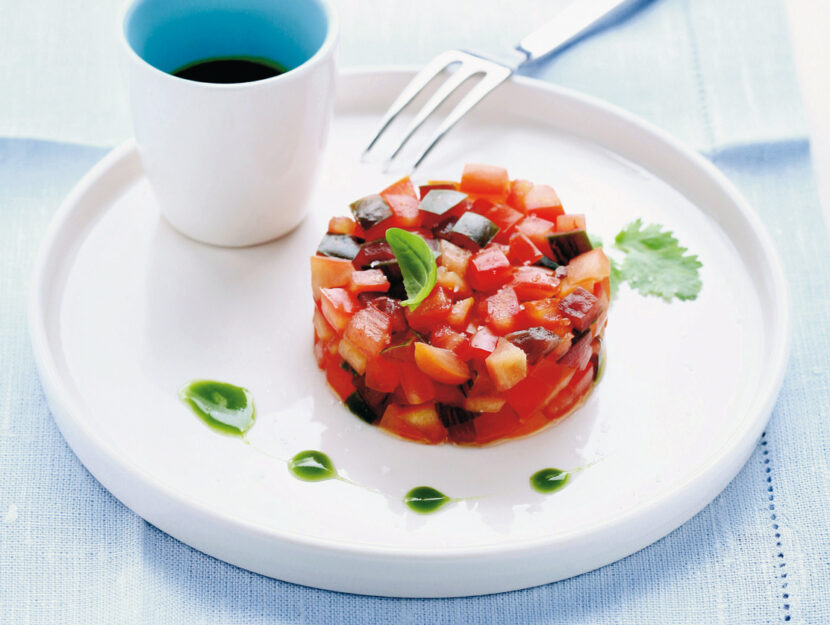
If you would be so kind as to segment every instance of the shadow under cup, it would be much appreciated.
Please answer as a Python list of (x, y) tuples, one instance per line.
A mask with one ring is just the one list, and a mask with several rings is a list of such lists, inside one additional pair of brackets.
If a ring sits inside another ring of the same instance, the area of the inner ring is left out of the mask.
[(330, 19), (324, 6), (316, 0), (137, 0), (129, 10), (124, 21), (124, 34), (129, 45), (138, 56), (157, 69), (170, 73), (189, 63), (206, 59), (228, 57), (248, 57), (269, 59), (291, 71), (310, 59), (320, 50), (327, 37)]

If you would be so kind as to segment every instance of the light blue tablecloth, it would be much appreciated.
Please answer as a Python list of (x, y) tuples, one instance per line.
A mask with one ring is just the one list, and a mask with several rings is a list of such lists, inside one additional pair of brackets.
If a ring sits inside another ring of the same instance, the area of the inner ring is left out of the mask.
[(73, 184), (104, 152), (98, 148), (14, 139), (0, 141), (0, 624), (53, 623), (490, 623), (830, 623), (830, 427), (830, 246), (814, 189), (808, 144), (800, 112), (782, 8), (777, 0), (653, 0), (628, 19), (571, 48), (556, 60), (534, 66), (526, 73), (595, 94), (643, 115), (707, 154), (745, 193), (775, 239), (792, 285), (794, 328), (792, 358), (782, 392), (762, 442), (740, 474), (710, 506), (663, 540), (616, 564), (563, 582), (508, 594), (452, 600), (400, 600), (351, 596), (301, 587), (253, 575), (194, 551), (142, 521), (112, 497), (86, 471), (61, 439), (44, 402), (28, 342), (25, 314), (26, 288), (37, 245), (54, 210)]

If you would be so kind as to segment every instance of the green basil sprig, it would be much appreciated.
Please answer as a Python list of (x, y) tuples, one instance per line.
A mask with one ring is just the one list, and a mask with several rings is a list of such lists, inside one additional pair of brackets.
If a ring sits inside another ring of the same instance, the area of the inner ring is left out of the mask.
[(386, 232), (386, 240), (395, 256), (402, 274), (404, 287), (409, 298), (401, 303), (409, 308), (413, 312), (429, 294), (435, 286), (437, 278), (437, 264), (430, 248), (422, 237), (399, 228), (389, 228)]

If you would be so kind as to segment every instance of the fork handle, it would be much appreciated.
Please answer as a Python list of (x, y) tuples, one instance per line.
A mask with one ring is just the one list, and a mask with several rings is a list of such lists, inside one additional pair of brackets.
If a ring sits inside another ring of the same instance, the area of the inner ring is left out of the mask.
[(527, 56), (524, 62), (537, 60), (562, 48), (572, 42), (592, 27), (607, 18), (611, 17), (632, 4), (635, 0), (574, 0), (557, 15), (538, 29), (524, 37), (515, 48)]

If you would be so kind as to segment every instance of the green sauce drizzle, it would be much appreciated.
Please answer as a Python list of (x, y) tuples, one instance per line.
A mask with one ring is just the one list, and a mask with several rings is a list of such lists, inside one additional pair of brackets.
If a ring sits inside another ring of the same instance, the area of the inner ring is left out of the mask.
[(338, 476), (333, 464), (330, 458), (322, 452), (314, 450), (307, 450), (298, 453), (289, 461), (288, 466), (289, 471), (297, 478), (304, 481), (314, 482), (337, 478)]
[(227, 383), (209, 380), (198, 380), (192, 382), (180, 390), (179, 395), (180, 399), (190, 406), (194, 413), (204, 420), (211, 427), (224, 433), (242, 436), (253, 424), (255, 419), (255, 410), (253, 401), (247, 389)]
[(434, 488), (427, 486), (420, 486), (412, 489), (404, 496), (404, 502), (410, 509), (420, 514), (427, 514), (435, 512), (452, 500), (449, 497)]
[(545, 468), (533, 474), (530, 478), (531, 487), (538, 492), (548, 494), (558, 491), (566, 485), (570, 477), (570, 473), (554, 468)]

